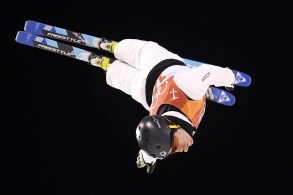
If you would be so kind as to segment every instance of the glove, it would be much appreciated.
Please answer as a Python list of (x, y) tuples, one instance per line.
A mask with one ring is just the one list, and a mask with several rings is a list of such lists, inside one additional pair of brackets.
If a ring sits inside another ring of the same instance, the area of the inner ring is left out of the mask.
[(146, 167), (147, 169), (147, 173), (151, 174), (153, 171), (155, 167), (156, 163), (156, 161), (157, 159), (150, 156), (143, 150), (141, 149), (139, 152), (136, 163), (138, 168), (142, 168)]

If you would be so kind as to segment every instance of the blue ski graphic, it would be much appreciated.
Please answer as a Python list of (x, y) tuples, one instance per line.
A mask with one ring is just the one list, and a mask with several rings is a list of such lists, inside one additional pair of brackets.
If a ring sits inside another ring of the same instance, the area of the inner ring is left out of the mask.
[[(34, 21), (28, 20), (25, 24), (24, 30), (30, 33), (48, 37), (55, 39), (56, 39), (73, 43), (100, 49), (99, 44), (102, 39), (102, 38), (97, 37), (69, 30), (62, 28)], [(245, 73), (236, 70), (232, 70), (236, 78), (235, 86), (239, 86), (246, 87), (250, 85), (251, 83), (251, 77)], [(191, 67), (195, 67), (199, 66), (205, 63), (185, 58), (183, 58), (186, 64)]]
[(60, 40), (69, 42), (100, 49), (99, 48), (99, 43), (101, 39), (101, 38), (96, 37), (89, 35), (77, 32), (72, 31), (57, 27), (29, 20), (25, 22), (24, 31), (34, 34)]
[(250, 86), (251, 82), (251, 78), (248, 74), (235, 70), (232, 69), (233, 72), (235, 76), (236, 80), (235, 85), (237, 86), (246, 87)]
[(210, 87), (207, 91), (206, 94), (206, 98), (211, 101), (227, 106), (233, 106), (235, 104), (236, 100), (234, 96), (235, 95), (233, 95), (227, 91), (223, 90), (219, 88), (214, 87)]
[(17, 34), (17, 35), (15, 40), (19, 43), (30, 46), (45, 50), (51, 52), (55, 53), (69, 57), (77, 59), (82, 61), (89, 62), (89, 56), (95, 55), (91, 52), (75, 47), (68, 45), (46, 38), (32, 34), (26, 32), (20, 31)]

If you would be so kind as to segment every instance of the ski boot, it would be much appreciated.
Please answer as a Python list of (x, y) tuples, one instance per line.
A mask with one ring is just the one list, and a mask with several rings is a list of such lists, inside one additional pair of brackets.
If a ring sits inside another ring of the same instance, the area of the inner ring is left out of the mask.
[(118, 42), (113, 41), (105, 39), (106, 38), (102, 38), (100, 42), (99, 47), (101, 50), (106, 51), (112, 53), (114, 53), (114, 50), (116, 46), (118, 43)]
[(114, 59), (98, 55), (94, 54), (92, 54), (88, 57), (88, 61), (91, 65), (99, 67), (106, 71), (110, 65), (114, 60)]

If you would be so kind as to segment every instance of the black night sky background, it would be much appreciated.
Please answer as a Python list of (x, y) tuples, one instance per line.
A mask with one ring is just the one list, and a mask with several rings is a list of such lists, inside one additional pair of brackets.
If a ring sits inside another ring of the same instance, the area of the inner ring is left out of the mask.
[[(292, 80), (291, 62), (292, 48), (290, 41), (292, 34), (292, 6), (288, 3), (258, 3), (213, 1), (215, 2), (199, 1), (154, 2), (148, 1), (83, 1), (78, 4), (74, 2), (31, 2), (15, 2), (8, 7), (9, 15), (2, 14), (5, 36), (4, 41), (9, 49), (2, 55), (4, 71), (2, 86), (2, 145), (1, 153), (3, 190), (8, 194), (21, 194), (25, 192), (32, 194), (147, 194), (232, 194), (236, 195), (261, 194), (292, 194), (292, 109), (290, 92)], [(135, 129), (140, 119), (148, 114), (142, 106), (124, 93), (107, 85), (104, 72), (83, 62), (19, 44), (14, 41), (17, 31), (22, 30), (26, 20), (33, 20), (100, 37), (104, 37), (118, 41), (127, 38), (134, 38), (154, 41), (180, 56), (211, 64), (240, 70), (252, 76), (252, 85), (248, 88), (237, 88), (232, 93), (236, 96), (237, 102), (233, 107), (226, 107), (208, 101), (206, 111), (195, 140), (196, 144), (186, 153), (173, 156), (163, 161), (159, 161), (153, 174), (149, 176), (145, 170), (136, 168), (136, 158), (139, 150), (135, 136)]]

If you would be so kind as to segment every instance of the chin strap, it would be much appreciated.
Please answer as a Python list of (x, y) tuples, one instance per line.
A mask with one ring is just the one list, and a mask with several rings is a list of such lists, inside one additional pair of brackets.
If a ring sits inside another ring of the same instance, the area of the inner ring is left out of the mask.
[(156, 163), (157, 158), (155, 158), (147, 154), (145, 151), (141, 149), (139, 152), (136, 163), (138, 168), (142, 168), (146, 167), (147, 169), (147, 173), (151, 174), (152, 173), (153, 173)]

